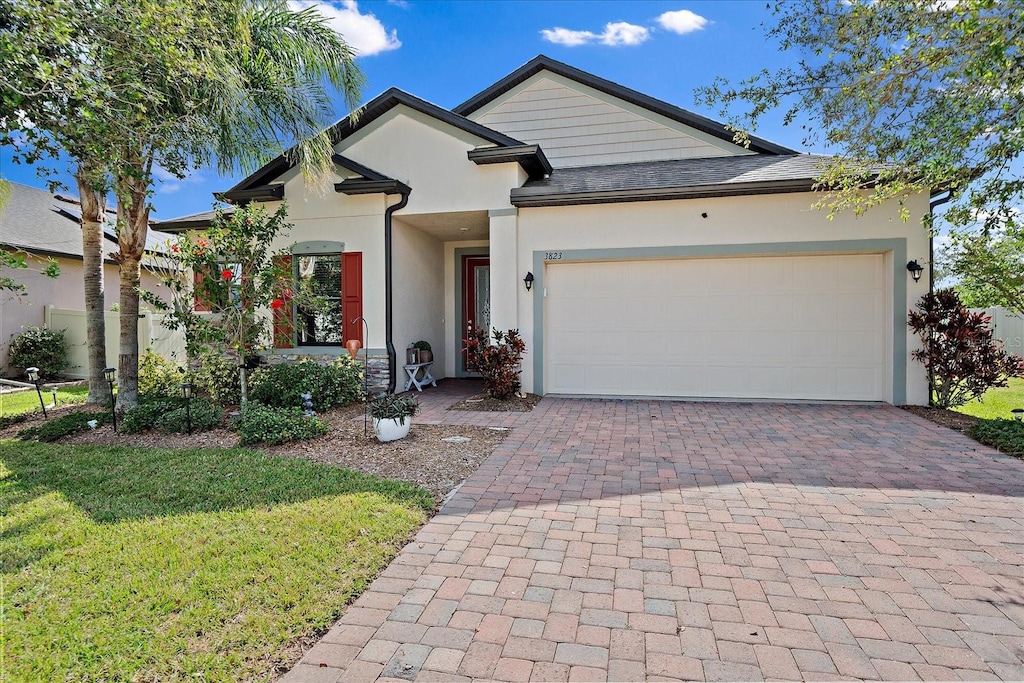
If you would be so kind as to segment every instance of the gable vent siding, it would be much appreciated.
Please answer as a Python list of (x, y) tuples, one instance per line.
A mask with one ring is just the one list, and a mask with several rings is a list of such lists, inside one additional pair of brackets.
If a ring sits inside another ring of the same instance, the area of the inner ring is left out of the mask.
[(528, 143), (541, 145), (553, 166), (563, 167), (719, 156), (730, 156), (729, 152), (688, 135), (547, 79), (540, 80), (476, 119), (479, 123)]

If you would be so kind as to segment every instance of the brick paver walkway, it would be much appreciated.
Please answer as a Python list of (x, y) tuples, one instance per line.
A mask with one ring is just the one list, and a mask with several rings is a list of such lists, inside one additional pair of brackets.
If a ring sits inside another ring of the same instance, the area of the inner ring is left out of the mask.
[(453, 413), (429, 398), (421, 419), (512, 426), (510, 436), (285, 680), (294, 681), (637, 680), (883, 679), (894, 680), (1024, 680), (1024, 464), (979, 446), (967, 438), (890, 407), (747, 404), (546, 399), (529, 415)]

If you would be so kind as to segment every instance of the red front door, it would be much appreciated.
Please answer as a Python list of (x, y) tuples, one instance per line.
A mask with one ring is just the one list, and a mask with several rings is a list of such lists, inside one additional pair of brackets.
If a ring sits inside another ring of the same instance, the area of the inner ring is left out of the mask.
[[(482, 328), (490, 332), (491, 327), (490, 314), (490, 288), (489, 255), (467, 255), (462, 257), (462, 339), (468, 338), (476, 328)], [(465, 353), (460, 354), (461, 371), (465, 373)]]

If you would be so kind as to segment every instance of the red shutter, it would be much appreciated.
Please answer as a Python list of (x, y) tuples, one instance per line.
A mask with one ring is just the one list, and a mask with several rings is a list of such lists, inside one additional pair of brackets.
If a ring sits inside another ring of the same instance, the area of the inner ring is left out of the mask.
[[(275, 348), (293, 348), (293, 331), (294, 327), (293, 304), (292, 298), (281, 295), (283, 305), (273, 310), (273, 335)], [(292, 255), (281, 255), (274, 257), (275, 266), (290, 275), (292, 271)], [(295, 286), (290, 280), (284, 289), (290, 289)]]
[(342, 261), (342, 303), (343, 325), (343, 340), (358, 339), (365, 345), (367, 340), (363, 339), (363, 323), (355, 320), (363, 316), (362, 303), (362, 252), (346, 252), (341, 255)]
[(195, 312), (207, 312), (211, 311), (210, 305), (204, 302), (203, 287), (204, 274), (200, 271), (193, 271), (193, 307)]

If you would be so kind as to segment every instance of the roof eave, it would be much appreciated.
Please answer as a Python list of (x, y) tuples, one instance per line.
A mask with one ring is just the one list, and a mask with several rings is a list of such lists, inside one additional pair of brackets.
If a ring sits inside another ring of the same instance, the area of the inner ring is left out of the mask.
[(540, 178), (550, 174), (553, 169), (540, 146), (535, 144), (512, 147), (491, 147), (469, 150), (467, 155), (470, 160), (479, 165), (516, 162), (520, 164), (530, 178)]
[(356, 179), (348, 179), (334, 184), (336, 192), (348, 195), (381, 194), (411, 194), (411, 188), (400, 181), (392, 179), (378, 180)]
[(217, 198), (235, 204), (243, 205), (255, 201), (277, 201), (283, 199), (284, 195), (284, 184), (275, 184), (273, 185), (264, 185), (253, 187), (246, 189), (233, 189), (216, 195)]
[(686, 187), (674, 187), (643, 189), (624, 189), (576, 192), (549, 192), (537, 191), (532, 188), (516, 188), (511, 191), (511, 203), (517, 207), (538, 207), (667, 200), (804, 192), (813, 191), (814, 181), (810, 179), (798, 179), (796, 180), (751, 182), (747, 183), (727, 183)]

